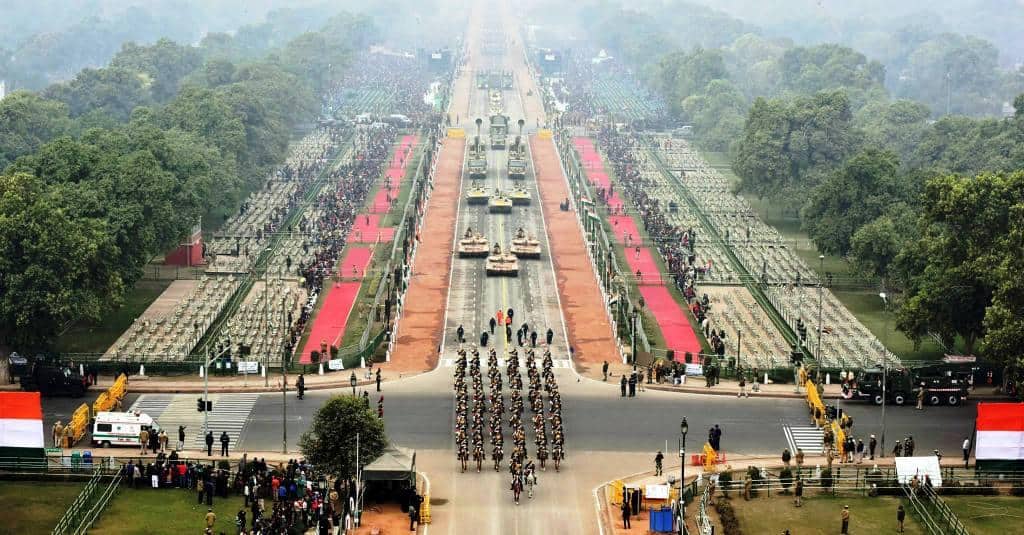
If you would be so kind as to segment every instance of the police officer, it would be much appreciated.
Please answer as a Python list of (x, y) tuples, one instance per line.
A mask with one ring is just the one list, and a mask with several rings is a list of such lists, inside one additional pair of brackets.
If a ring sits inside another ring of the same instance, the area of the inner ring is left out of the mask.
[(305, 382), (304, 378), (304, 374), (300, 373), (296, 384), (297, 388), (297, 396), (300, 400), (304, 398)]
[(457, 335), (459, 342), (460, 343), (464, 343), (464, 330), (463, 325), (460, 324), (457, 329)]
[(546, 333), (546, 344), (550, 346), (552, 342), (554, 334), (553, 330), (549, 328)]
[(621, 377), (620, 383), (621, 397), (626, 397), (627, 391), (627, 379), (624, 373)]
[(494, 317), (491, 317), (489, 321), (490, 331), (491, 334), (493, 334), (497, 323)]
[(214, 443), (214, 437), (211, 429), (210, 431), (207, 432), (205, 439), (205, 442), (207, 446), (208, 456), (212, 456), (212, 447)]

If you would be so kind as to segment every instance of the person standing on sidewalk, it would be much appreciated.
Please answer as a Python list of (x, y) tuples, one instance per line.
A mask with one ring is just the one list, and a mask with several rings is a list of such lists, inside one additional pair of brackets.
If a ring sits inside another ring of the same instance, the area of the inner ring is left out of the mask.
[(747, 394), (746, 389), (746, 384), (745, 379), (741, 374), (739, 381), (739, 390), (737, 394), (737, 398), (744, 397), (748, 397), (749, 399), (749, 394)]
[(795, 455), (795, 460), (797, 468), (797, 473), (799, 477), (800, 472), (801, 473), (804, 462), (805, 455), (802, 448), (797, 448), (797, 451)]
[(305, 383), (304, 374), (300, 373), (298, 378), (296, 382), (297, 398), (300, 400), (304, 399)]
[(875, 457), (875, 453), (877, 446), (877, 441), (875, 435), (871, 433), (868, 446), (869, 454), (869, 459), (874, 461)]
[(381, 392), (381, 385), (382, 379), (381, 370), (379, 367), (376, 371), (375, 379), (376, 383), (376, 388), (377, 392)]
[(664, 457), (663, 453), (659, 450), (655, 457), (655, 475), (660, 477), (663, 473), (663, 461)]
[(222, 431), (222, 435), (220, 436), (221, 450), (221, 456), (227, 456), (229, 447), (230, 438), (226, 432), (227, 431)]
[(609, 365), (607, 361), (604, 361), (602, 366), (603, 380), (607, 381), (608, 377), (608, 373)]
[(627, 379), (624, 373), (621, 377), (620, 383), (621, 397), (626, 397), (627, 391)]
[(142, 429), (139, 434), (140, 453), (146, 455), (147, 451), (147, 447), (149, 442), (149, 433), (147, 429)]
[(791, 453), (789, 449), (785, 448), (782, 453), (781, 458), (783, 463), (786, 468), (790, 467), (791, 458)]
[(848, 505), (845, 505), (842, 511), (841, 516), (841, 535), (848, 535), (849, 531), (850, 513)]
[(205, 438), (205, 442), (207, 446), (208, 456), (212, 456), (212, 447), (214, 443), (214, 439), (212, 430), (207, 432)]
[(971, 447), (970, 437), (967, 437), (963, 442), (962, 447), (964, 466), (965, 470), (969, 465), (970, 445)]
[(924, 401), (925, 393), (924, 383), (922, 383), (917, 393), (917, 401), (916, 410), (923, 410), (923, 405)]
[(624, 525), (624, 529), (630, 529), (630, 517), (632, 513), (629, 500), (624, 498), (622, 508), (622, 517)]
[(182, 425), (179, 425), (178, 432), (178, 437), (177, 450), (181, 452), (184, 448), (185, 438), (185, 432), (186, 426)]

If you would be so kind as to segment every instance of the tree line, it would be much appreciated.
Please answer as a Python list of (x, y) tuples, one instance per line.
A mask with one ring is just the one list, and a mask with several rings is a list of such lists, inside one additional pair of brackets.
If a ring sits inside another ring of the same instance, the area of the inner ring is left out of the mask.
[(78, 320), (97, 320), (121, 303), (126, 293), (141, 276), (146, 262), (176, 245), (201, 218), (217, 226), (236, 210), (245, 194), (261, 185), (267, 174), (284, 161), (293, 131), (318, 116), (321, 91), (341, 72), (353, 51), (366, 47), (376, 34), (370, 19), (342, 13), (328, 20), (320, 30), (303, 34), (251, 60), (220, 48), (183, 46), (164, 39), (150, 46), (125, 45), (106, 68), (84, 70), (71, 81), (46, 88), (42, 93), (17, 92), (0, 102), (0, 166), (6, 167), (0, 178), (0, 337), (25, 350), (46, 348), (65, 325)]
[[(662, 95), (680, 120), (694, 126), (697, 145), (706, 150), (731, 152), (740, 190), (765, 198), (800, 218), (801, 224), (821, 251), (846, 257), (857, 272), (881, 279), (885, 288), (898, 296), (897, 327), (918, 343), (934, 333), (950, 348), (958, 340), (970, 351), (1019, 368), (1024, 362), (1024, 277), (1020, 277), (1024, 247), (1024, 96), (1010, 97), (1023, 91), (1020, 74), (998, 71), (995, 47), (975, 37), (931, 33), (922, 29), (891, 36), (906, 45), (902, 59), (886, 58), (901, 71), (895, 84), (883, 64), (838, 43), (796, 47), (786, 39), (763, 37), (724, 14), (675, 1), (676, 9), (653, 13), (610, 8), (587, 15), (606, 45), (637, 68), (642, 79)], [(1000, 114), (1003, 100), (1013, 100), (1013, 114), (1007, 118), (983, 116)], [(714, 31), (714, 41), (702, 36)], [(701, 27), (689, 33), (691, 23)]]

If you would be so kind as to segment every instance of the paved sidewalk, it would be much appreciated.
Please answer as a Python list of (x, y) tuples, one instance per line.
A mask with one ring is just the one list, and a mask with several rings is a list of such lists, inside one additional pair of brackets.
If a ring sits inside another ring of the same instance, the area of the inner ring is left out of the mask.
[[(707, 388), (704, 376), (688, 376), (683, 385), (676, 386), (669, 383), (653, 384), (644, 383), (644, 389), (697, 394), (727, 396), (737, 396), (739, 392), (738, 380), (732, 379), (721, 379), (718, 384)], [(746, 390), (750, 397), (789, 398), (805, 398), (806, 394), (803, 387), (797, 392), (794, 384), (759, 384), (759, 392), (752, 392), (753, 385), (749, 381), (746, 386)], [(1008, 399), (1005, 395), (999, 394), (995, 388), (982, 387), (970, 392), (969, 398), (976, 400), (997, 400)], [(609, 362), (609, 383), (618, 384), (623, 374), (628, 374), (633, 370), (630, 365)], [(825, 386), (823, 398), (828, 399), (840, 398), (842, 392), (840, 384), (836, 382)], [(599, 366), (593, 366), (580, 373), (586, 377), (599, 381), (604, 380)], [(646, 368), (637, 367), (637, 370), (646, 372)]]
[[(198, 373), (191, 375), (169, 376), (144, 376), (133, 375), (128, 377), (128, 393), (200, 393), (204, 391), (204, 379), (199, 377)], [(209, 393), (274, 392), (281, 392), (281, 377), (279, 373), (271, 372), (267, 381), (260, 375), (210, 376), (208, 385)], [(307, 369), (312, 373), (305, 373), (306, 391), (351, 387), (351, 374), (356, 373), (358, 387), (375, 384), (376, 365), (373, 370), (371, 377), (367, 378), (367, 368), (349, 369), (318, 375), (318, 366), (308, 365)], [(112, 385), (115, 377), (100, 375), (96, 384), (91, 386), (84, 399), (93, 399), (92, 395), (106, 390)], [(418, 374), (391, 370), (381, 367), (382, 382), (391, 381)], [(288, 391), (294, 391), (298, 374), (289, 372), (287, 377)], [(18, 384), (0, 385), (0, 391), (16, 391), (21, 389)]]

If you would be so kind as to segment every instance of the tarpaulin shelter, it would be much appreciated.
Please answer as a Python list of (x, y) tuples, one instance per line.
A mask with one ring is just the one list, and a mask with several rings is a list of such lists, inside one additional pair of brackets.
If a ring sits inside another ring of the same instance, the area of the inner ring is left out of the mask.
[(416, 458), (415, 450), (393, 445), (389, 445), (376, 460), (362, 468), (361, 477), (362, 481), (402, 481), (415, 482), (416, 472), (415, 464)]

